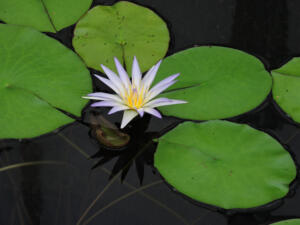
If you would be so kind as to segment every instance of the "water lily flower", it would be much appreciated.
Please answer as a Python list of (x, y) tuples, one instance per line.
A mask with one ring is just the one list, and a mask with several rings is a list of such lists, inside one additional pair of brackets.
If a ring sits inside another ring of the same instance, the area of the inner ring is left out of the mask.
[(93, 74), (102, 82), (112, 89), (117, 94), (112, 94), (101, 92), (91, 93), (84, 97), (85, 99), (101, 100), (90, 105), (93, 107), (112, 107), (108, 114), (112, 114), (120, 111), (124, 111), (123, 118), (121, 124), (121, 128), (124, 128), (132, 119), (138, 115), (142, 118), (145, 112), (159, 118), (162, 118), (161, 114), (154, 108), (162, 106), (177, 104), (187, 103), (186, 101), (169, 99), (167, 98), (154, 98), (176, 82), (178, 80), (175, 80), (180, 74), (175, 74), (168, 77), (158, 83), (151, 88), (150, 87), (155, 77), (161, 62), (161, 60), (149, 70), (143, 78), (136, 56), (134, 58), (132, 68), (132, 79), (130, 80), (127, 73), (116, 57), (114, 59), (117, 71), (119, 76), (104, 65), (100, 65), (109, 79)]

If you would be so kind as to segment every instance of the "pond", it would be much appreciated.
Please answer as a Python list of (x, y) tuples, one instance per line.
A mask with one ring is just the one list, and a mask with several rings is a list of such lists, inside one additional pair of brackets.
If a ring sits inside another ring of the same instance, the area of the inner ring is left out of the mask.
[[(91, 107), (83, 101), (81, 117), (62, 107), (57, 107), (65, 114), (71, 117), (74, 121), (54, 130), (32, 138), (15, 138), (11, 137), (0, 139), (0, 224), (7, 225), (76, 225), (82, 224), (99, 225), (167, 225), (268, 225), (276, 222), (300, 217), (300, 209), (299, 176), (287, 181), (289, 188), (284, 196), (271, 198), (272, 200), (260, 205), (250, 204), (251, 199), (265, 198), (254, 194), (251, 189), (244, 190), (241, 196), (245, 196), (251, 207), (233, 207), (223, 199), (197, 201), (180, 189), (182, 184), (172, 181), (161, 162), (161, 158), (166, 157), (168, 162), (170, 156), (158, 155), (158, 145), (162, 148), (159, 138), (168, 132), (168, 138), (178, 134), (172, 132), (188, 123), (178, 118), (176, 113), (186, 115), (183, 107), (181, 112), (174, 112), (170, 110), (162, 111), (163, 120), (147, 114), (132, 121), (122, 130), (118, 130), (122, 116), (121, 112), (108, 115), (109, 107)], [(227, 47), (240, 50), (254, 56), (262, 61), (266, 71), (271, 71), (279, 68), (293, 58), (300, 55), (300, 2), (296, 0), (271, 0), (262, 1), (242, 0), (191, 0), (187, 1), (129, 0), (152, 10), (165, 21), (169, 30), (170, 40), (166, 57), (187, 49), (200, 46), (214, 46)], [(243, 108), (240, 113), (236, 113), (234, 105), (229, 107), (228, 116), (215, 116), (199, 119), (184, 117), (191, 121), (197, 121), (224, 119), (221, 123), (247, 124), (250, 133), (255, 129), (268, 134), (267, 138), (260, 142), (261, 146), (276, 141), (292, 156), (298, 173), (298, 163), (300, 159), (300, 132), (299, 123), (278, 105), (269, 90), (263, 101), (251, 108)], [(55, 39), (73, 51), (78, 53), (88, 66), (90, 74), (102, 74), (101, 68), (95, 68), (90, 58), (86, 59), (83, 51), (77, 49), (78, 45), (74, 39), (75, 22), (55, 32), (43, 32), (49, 37)], [(93, 76), (93, 92), (111, 91)], [(212, 189), (222, 183), (217, 173), (201, 174), (204, 179), (215, 177)], [(184, 134), (185, 129), (172, 148), (177, 148), (194, 133)], [(119, 1), (93, 0), (90, 9), (99, 5), (112, 5)], [(246, 163), (254, 162), (253, 168), (260, 163), (259, 159), (252, 161), (250, 155), (243, 155), (236, 159)], [(184, 165), (185, 171), (176, 171), (174, 177), (179, 176), (182, 181), (188, 175), (189, 165)], [(207, 188), (198, 188), (196, 192), (203, 193), (202, 198), (216, 194)], [(254, 175), (244, 172), (238, 186), (242, 186)], [(41, 123), (48, 120), (46, 113), (40, 114), (33, 109), (32, 114), (38, 116)], [(229, 137), (224, 131), (224, 144), (235, 142), (235, 135)], [(23, 119), (21, 109), (17, 103), (13, 114)], [(222, 129), (222, 125), (212, 132), (214, 138), (223, 138), (215, 134)], [(233, 194), (238, 191), (224, 189), (222, 195)], [(16, 129), (16, 119), (11, 124), (10, 132)], [(211, 104), (223, 100), (223, 96), (218, 96)], [(254, 105), (252, 97), (242, 101)], [(19, 134), (23, 134), (28, 128), (21, 126)], [(211, 127), (203, 132), (204, 140), (211, 140), (205, 136)], [(5, 59), (1, 54), (1, 32), (0, 35), (0, 61)], [(254, 143), (246, 135), (245, 142)], [(281, 161), (282, 170), (289, 170)], [(39, 81), (45, 86), (54, 84), (50, 83)], [(57, 56), (59, 61), (65, 62), (63, 57)], [(256, 63), (248, 71), (256, 70)], [(168, 71), (162, 62), (162, 71)], [(78, 80), (77, 85), (88, 81)], [(199, 127), (211, 122), (201, 122)], [(0, 102), (3, 108), (7, 102)], [(74, 71), (82, 70), (74, 66)], [(73, 69), (65, 68), (65, 73)], [(217, 204), (208, 204), (214, 200)], [(30, 130), (39, 124), (34, 124)], [(202, 106), (198, 104), (196, 110)], [(207, 47), (216, 49), (220, 47)], [(277, 154), (273, 152), (271, 157)]]

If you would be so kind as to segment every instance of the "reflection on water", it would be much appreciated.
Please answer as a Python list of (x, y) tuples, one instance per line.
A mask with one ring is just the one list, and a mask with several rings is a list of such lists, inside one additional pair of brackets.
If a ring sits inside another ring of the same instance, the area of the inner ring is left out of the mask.
[[(97, 168), (115, 159), (116, 159), (113, 167), (111, 171), (110, 179), (117, 175), (119, 173), (121, 173), (121, 181), (123, 181), (131, 167), (134, 165), (139, 179), (142, 185), (144, 174), (144, 168), (145, 164), (153, 165), (153, 157), (157, 144), (152, 140), (157, 137), (158, 133), (146, 133), (145, 131), (147, 127), (150, 120), (150, 116), (148, 115), (142, 119), (138, 119), (131, 123), (131, 128), (127, 129), (127, 134), (130, 138), (130, 139), (126, 146), (122, 146), (119, 148), (110, 148), (107, 144), (107, 140), (103, 141), (103, 136), (99, 139), (97, 134), (93, 137), (99, 142), (100, 146), (98, 151), (90, 158), (97, 159), (97, 163), (91, 168), (93, 169)], [(88, 116), (92, 118), (96, 118), (100, 116), (104, 119), (102, 115), (98, 115), (92, 112), (90, 112)], [(95, 133), (92, 128), (91, 134)], [(124, 134), (118, 136), (123, 138)]]
[[(173, 118), (165, 118), (163, 121), (149, 116), (135, 121), (124, 130), (130, 137), (129, 144), (119, 149), (109, 149), (104, 134), (100, 134), (100, 144), (94, 133), (95, 126), (89, 126), (91, 115), (102, 116), (119, 127), (120, 113), (106, 117), (107, 111), (87, 108), (83, 114), (83, 120), (70, 125), (62, 130), (31, 140), (0, 140), (0, 163), (2, 168), (9, 165), (16, 165), (6, 170), (0, 169), (0, 198), (1, 202), (0, 225), (18, 224), (23, 225), (31, 224), (54, 225), (92, 224), (117, 225), (123, 224), (138, 225), (182, 224), (207, 225), (265, 225), (277, 220), (294, 217), (300, 217), (300, 192), (295, 188), (283, 202), (278, 205), (248, 212), (219, 211), (215, 209), (208, 209), (192, 203), (178, 193), (172, 191), (164, 182), (152, 166), (155, 143), (151, 141), (176, 125), (179, 121)], [(262, 1), (246, 0), (242, 1), (228, 0), (215, 0), (205, 1), (191, 0), (187, 2), (181, 1), (135, 0), (134, 2), (147, 6), (154, 10), (168, 22), (172, 37), (171, 45), (168, 54), (196, 45), (215, 44), (238, 48), (262, 58), (268, 68), (276, 68), (292, 56), (300, 54), (299, 40), (300, 2), (294, 0), (286, 1), (282, 0)], [(292, 154), (298, 163), (300, 159), (300, 130), (278, 108), (270, 96), (260, 107), (246, 114), (230, 119), (235, 122), (248, 124), (269, 133), (283, 144)], [(71, 48), (73, 26), (51, 35)], [(111, 4), (116, 1), (96, 0), (94, 4)], [(113, 138), (125, 137), (121, 134), (113, 133)], [(103, 88), (95, 86), (95, 90)]]

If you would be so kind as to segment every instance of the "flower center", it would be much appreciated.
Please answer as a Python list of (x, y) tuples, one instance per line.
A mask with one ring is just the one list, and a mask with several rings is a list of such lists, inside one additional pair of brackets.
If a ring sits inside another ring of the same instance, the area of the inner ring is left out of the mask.
[(129, 93), (126, 94), (125, 98), (123, 98), (124, 101), (126, 105), (132, 109), (137, 109), (142, 108), (145, 103), (144, 100), (145, 93), (144, 92), (144, 87), (140, 88), (142, 89), (138, 91), (135, 87), (133, 87), (129, 89)]

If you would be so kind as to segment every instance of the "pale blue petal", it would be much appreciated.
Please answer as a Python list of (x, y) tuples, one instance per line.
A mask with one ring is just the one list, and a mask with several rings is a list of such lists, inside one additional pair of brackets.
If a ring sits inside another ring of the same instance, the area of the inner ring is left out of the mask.
[(148, 101), (154, 98), (165, 90), (172, 85), (178, 81), (174, 80), (164, 84), (163, 85), (157, 86), (153, 88), (148, 92), (146, 97), (145, 100), (146, 101)]
[(145, 112), (154, 116), (161, 119), (162, 117), (158, 110), (151, 108), (144, 108), (144, 110)]
[(120, 92), (116, 86), (109, 80), (98, 75), (94, 74), (94, 76), (98, 78), (98, 79), (109, 87), (116, 93), (119, 95), (120, 95)]
[(141, 118), (142, 116), (143, 118), (144, 113), (144, 109), (142, 108), (138, 109), (137, 110), (137, 111)]
[(138, 113), (134, 110), (128, 110), (124, 111), (124, 112), (121, 124), (121, 129), (125, 127), (132, 119), (138, 115)]
[(178, 104), (183, 104), (188, 102), (181, 100), (177, 100), (165, 98), (159, 98), (154, 100), (153, 100), (149, 102), (146, 105), (145, 103), (145, 107), (154, 108), (161, 106), (171, 105)]
[(120, 106), (122, 105), (114, 101), (99, 101), (101, 102), (96, 102), (92, 104), (91, 103), (91, 107), (109, 107)]
[(91, 93), (86, 96), (85, 96), (82, 98), (97, 100), (113, 100), (119, 102), (119, 103), (123, 103), (123, 101), (118, 95), (112, 94), (101, 92), (94, 92), (96, 93)]
[(148, 90), (152, 83), (156, 75), (160, 65), (162, 61), (161, 59), (157, 64), (150, 69), (145, 76), (142, 81), (145, 88)]
[(109, 79), (118, 89), (121, 94), (124, 95), (125, 91), (125, 89), (122, 82), (119, 77), (115, 73), (105, 66), (101, 64), (101, 66), (103, 70)]
[(120, 106), (114, 106), (108, 113), (109, 115), (117, 112), (122, 111), (129, 109), (129, 107), (124, 105)]
[(134, 58), (132, 66), (132, 81), (133, 85), (138, 89), (136, 90), (140, 90), (141, 76), (142, 76), (138, 62), (135, 56), (134, 57)]
[(119, 61), (115, 56), (114, 59), (116, 67), (117, 70), (121, 80), (126, 88), (129, 88), (131, 83), (129, 77), (127, 73)]
[(153, 89), (157, 88), (161, 86), (163, 86), (175, 80), (180, 74), (178, 73), (179, 74), (175, 74), (168, 77), (156, 84), (150, 91)]

